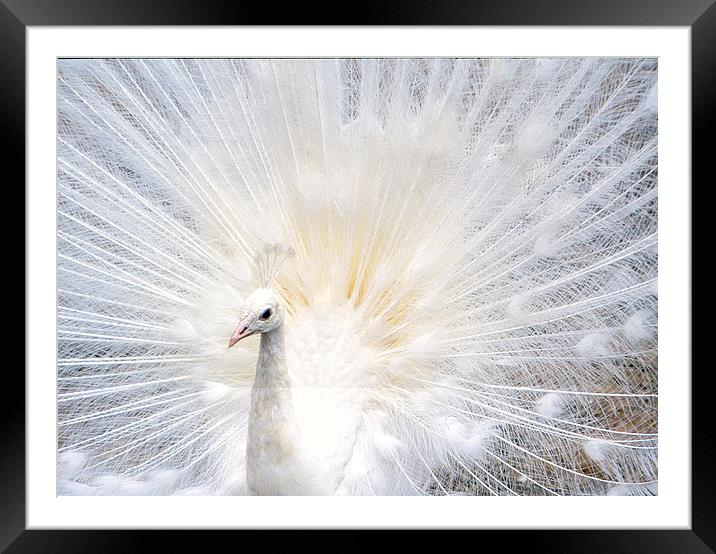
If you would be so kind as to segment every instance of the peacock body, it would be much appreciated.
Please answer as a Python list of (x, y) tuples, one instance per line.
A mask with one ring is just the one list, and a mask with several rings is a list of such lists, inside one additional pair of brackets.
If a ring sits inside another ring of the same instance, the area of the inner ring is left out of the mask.
[(58, 94), (58, 489), (61, 494), (494, 494), (655, 494), (657, 474), (657, 211), (656, 60), (640, 59), (451, 59), (195, 60), (60, 60)]

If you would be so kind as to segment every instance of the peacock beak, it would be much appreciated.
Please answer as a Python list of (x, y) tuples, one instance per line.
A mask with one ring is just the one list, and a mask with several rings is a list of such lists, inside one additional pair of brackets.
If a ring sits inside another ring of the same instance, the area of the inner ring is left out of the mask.
[(250, 317), (241, 321), (237, 326), (229, 340), (228, 347), (229, 348), (233, 347), (238, 341), (254, 333), (249, 329)]

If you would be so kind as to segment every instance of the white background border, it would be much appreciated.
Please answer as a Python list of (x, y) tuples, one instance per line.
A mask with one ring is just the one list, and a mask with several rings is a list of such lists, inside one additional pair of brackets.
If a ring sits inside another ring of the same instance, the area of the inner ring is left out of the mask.
[[(27, 27), (27, 269), (28, 281), (27, 310), (27, 528), (36, 528), (211, 527), (321, 527), (662, 528), (690, 528), (690, 166), (690, 27), (591, 28), (585, 27), (354, 27), (343, 28), (137, 27)], [(382, 56), (634, 56), (659, 57), (659, 322), (660, 394), (659, 495), (655, 497), (447, 497), (304, 497), (57, 497), (55, 479), (56, 439), (56, 347), (51, 337), (56, 337), (56, 172), (56, 58), (68, 56), (236, 56), (349, 56), (353, 57)]]

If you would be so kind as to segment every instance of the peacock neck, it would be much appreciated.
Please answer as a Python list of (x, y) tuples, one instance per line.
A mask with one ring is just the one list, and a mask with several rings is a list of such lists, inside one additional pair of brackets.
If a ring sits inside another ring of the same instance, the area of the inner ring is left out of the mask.
[(282, 323), (279, 326), (268, 332), (262, 334), (260, 338), (260, 345), (253, 388), (269, 388), (286, 389), (290, 390), (290, 383), (286, 361), (284, 341), (284, 328)]
[(297, 439), (297, 431), (284, 345), (284, 330), (282, 324), (271, 331), (261, 335), (259, 353), (251, 395), (246, 456), (247, 483), (252, 494), (285, 494), (272, 473), (275, 469), (281, 467), (281, 463), (292, 456)]

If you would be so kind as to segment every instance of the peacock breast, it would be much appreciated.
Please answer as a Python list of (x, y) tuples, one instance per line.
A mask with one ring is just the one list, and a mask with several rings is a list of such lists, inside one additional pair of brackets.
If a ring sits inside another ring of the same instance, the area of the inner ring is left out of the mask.
[(343, 471), (352, 456), (355, 443), (362, 424), (364, 407), (370, 396), (375, 377), (375, 356), (371, 348), (362, 342), (360, 323), (348, 309), (325, 308), (307, 311), (295, 319), (286, 336), (287, 361), (291, 378), (294, 409), (304, 445), (326, 469), (335, 488), (343, 478)]

